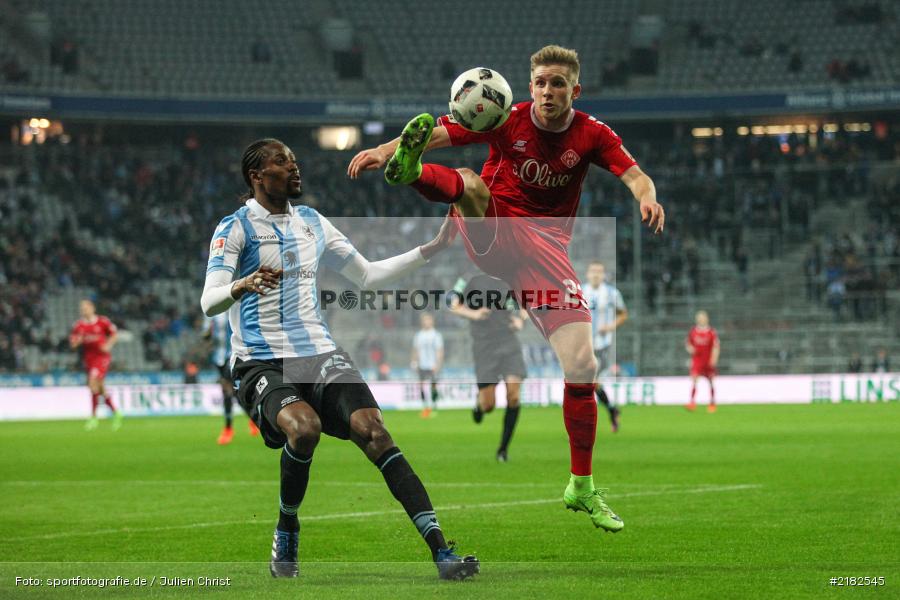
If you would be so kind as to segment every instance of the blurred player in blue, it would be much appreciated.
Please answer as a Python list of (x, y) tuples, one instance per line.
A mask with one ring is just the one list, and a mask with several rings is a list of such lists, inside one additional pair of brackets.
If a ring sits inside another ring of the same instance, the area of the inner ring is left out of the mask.
[(603, 388), (600, 378), (611, 374), (614, 363), (613, 345), (615, 332), (629, 317), (622, 295), (618, 289), (607, 282), (604, 263), (597, 261), (593, 261), (589, 264), (586, 276), (587, 285), (583, 288), (584, 297), (590, 309), (594, 334), (593, 340), (594, 352), (597, 362), (597, 374), (595, 386), (595, 393), (599, 401), (607, 409), (613, 432), (618, 432), (620, 411), (611, 401)]
[[(416, 333), (413, 340), (411, 366), (417, 372), (420, 395), (423, 405), (422, 418), (430, 418), (432, 410), (436, 410), (439, 397), (437, 385), (438, 378), (444, 359), (444, 346), (443, 337), (440, 332), (435, 329), (433, 315), (425, 313), (420, 316), (420, 328)], [(426, 396), (426, 382), (430, 383), (429, 389), (430, 405)]]
[[(234, 434), (233, 425), (233, 407), (236, 400), (229, 364), (231, 349), (231, 329), (228, 312), (223, 312), (210, 317), (204, 317), (204, 338), (211, 343), (210, 363), (214, 366), (219, 376), (219, 382), (222, 390), (225, 425), (217, 441), (218, 445), (226, 445), (231, 443)], [(250, 434), (254, 436), (259, 435), (259, 430), (251, 419), (248, 421)]]

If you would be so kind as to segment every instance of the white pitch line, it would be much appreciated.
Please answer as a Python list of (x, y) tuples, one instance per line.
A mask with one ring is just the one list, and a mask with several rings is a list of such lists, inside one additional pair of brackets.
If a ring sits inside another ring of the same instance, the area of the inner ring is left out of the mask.
[[(60, 481), (38, 480), (16, 480), (0, 482), (0, 489), (4, 486), (33, 487), (42, 486), (64, 486), (83, 487), (98, 485), (143, 485), (152, 486), (156, 485), (167, 486), (190, 485), (227, 486), (270, 486), (277, 487), (278, 482), (272, 478), (263, 480), (68, 480)], [(500, 482), (427, 482), (428, 488), (446, 487), (451, 488), (479, 488), (486, 487), (509, 488), (536, 488), (557, 487), (559, 483), (549, 482), (544, 483)], [(384, 487), (384, 482), (334, 481), (318, 481), (314, 479), (309, 483), (312, 487), (323, 485), (346, 487)], [(664, 489), (669, 488), (684, 488), (685, 484), (636, 484), (615, 482), (615, 487)], [(719, 484), (696, 484), (696, 486), (715, 486)]]
[[(124, 527), (81, 532), (66, 532), (9, 538), (3, 540), (9, 542), (55, 539), (71, 537), (109, 535), (136, 533), (148, 533), (183, 529), (204, 528), (231, 525), (243, 525), (258, 524), (260, 521), (235, 520), (152, 527)], [(615, 495), (616, 499), (631, 497), (668, 495), (673, 494), (697, 494), (745, 490), (761, 488), (760, 484), (736, 484), (666, 490), (624, 493)], [(478, 509), (547, 504), (561, 502), (562, 498), (558, 496), (553, 498), (472, 504), (455, 504), (435, 508), (436, 512), (453, 510)], [(401, 509), (327, 514), (321, 515), (302, 516), (301, 521), (333, 520), (350, 518), (383, 516), (406, 513)]]

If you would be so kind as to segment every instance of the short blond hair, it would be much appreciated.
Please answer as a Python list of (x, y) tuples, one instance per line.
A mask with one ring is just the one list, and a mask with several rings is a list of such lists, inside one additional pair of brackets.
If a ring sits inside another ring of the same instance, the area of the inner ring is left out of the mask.
[(568, 67), (570, 72), (570, 79), (573, 84), (578, 82), (580, 70), (580, 63), (578, 57), (577, 51), (556, 45), (549, 45), (540, 49), (531, 56), (530, 63), (530, 69), (532, 74), (538, 66), (557, 65), (562, 65)]

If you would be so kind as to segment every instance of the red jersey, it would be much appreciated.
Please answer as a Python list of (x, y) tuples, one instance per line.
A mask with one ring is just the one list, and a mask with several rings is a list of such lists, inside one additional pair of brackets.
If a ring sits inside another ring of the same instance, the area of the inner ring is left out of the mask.
[(88, 362), (95, 358), (107, 357), (111, 356), (109, 352), (105, 352), (100, 348), (117, 330), (115, 325), (105, 316), (97, 316), (91, 323), (82, 319), (77, 320), (74, 324), (70, 336), (75, 337), (81, 336), (82, 342), (81, 346), (83, 354), (84, 361)]
[(687, 342), (695, 349), (692, 359), (694, 363), (701, 364), (709, 364), (713, 348), (718, 341), (718, 337), (715, 329), (711, 327), (703, 329), (694, 326), (690, 331), (687, 337)]
[(569, 126), (558, 132), (544, 129), (532, 114), (533, 101), (514, 105), (507, 121), (497, 129), (481, 133), (468, 131), (448, 116), (441, 117), (437, 124), (446, 128), (452, 145), (490, 143), (490, 154), (482, 169), (481, 177), (490, 188), (497, 216), (536, 217), (563, 217), (567, 234), (571, 231), (571, 219), (576, 213), (583, 182), (590, 164), (595, 164), (619, 176), (637, 163), (622, 145), (622, 140), (609, 126), (583, 112), (571, 110)]

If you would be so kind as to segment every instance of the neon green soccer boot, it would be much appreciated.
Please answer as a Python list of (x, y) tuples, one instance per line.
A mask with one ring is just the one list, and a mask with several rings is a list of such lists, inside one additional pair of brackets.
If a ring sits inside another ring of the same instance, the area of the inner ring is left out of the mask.
[(620, 531), (624, 528), (624, 523), (621, 518), (612, 511), (605, 501), (607, 489), (593, 489), (592, 483), (586, 491), (583, 486), (579, 486), (573, 475), (564, 493), (564, 502), (568, 510), (576, 511), (583, 511), (588, 513), (594, 526), (614, 533)]
[(408, 184), (417, 180), (422, 173), (421, 157), (431, 138), (435, 123), (433, 118), (430, 114), (424, 113), (413, 118), (404, 128), (401, 134), (399, 143), (393, 155), (387, 163), (384, 176), (386, 181), (392, 185)]

